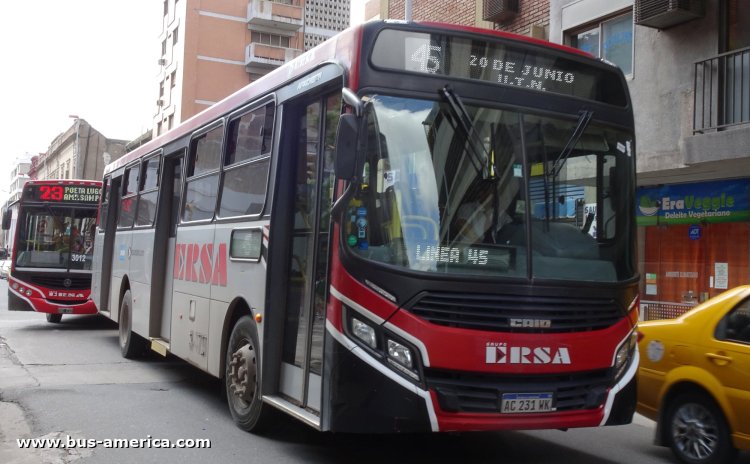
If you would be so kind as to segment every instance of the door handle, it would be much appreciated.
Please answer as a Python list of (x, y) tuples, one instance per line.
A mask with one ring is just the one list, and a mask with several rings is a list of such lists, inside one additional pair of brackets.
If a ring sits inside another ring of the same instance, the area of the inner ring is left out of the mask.
[(729, 364), (733, 360), (732, 357), (719, 353), (706, 353), (707, 358), (717, 365), (722, 366)]

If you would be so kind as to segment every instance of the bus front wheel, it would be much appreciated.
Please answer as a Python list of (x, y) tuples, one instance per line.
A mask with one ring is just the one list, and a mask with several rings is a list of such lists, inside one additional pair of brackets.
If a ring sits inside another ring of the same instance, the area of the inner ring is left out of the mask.
[(123, 296), (119, 316), (119, 340), (122, 356), (128, 359), (132, 359), (137, 357), (145, 352), (147, 347), (147, 341), (132, 331), (132, 326), (132, 296), (130, 290), (127, 290)]
[(232, 417), (239, 428), (250, 432), (259, 433), (267, 430), (273, 420), (274, 411), (267, 405), (263, 403), (261, 395), (261, 382), (260, 356), (257, 327), (253, 319), (248, 316), (243, 316), (237, 322), (232, 331), (227, 348), (224, 380), (227, 400)]
[(46, 316), (46, 320), (51, 323), (59, 323), (61, 322), (62, 314), (57, 314), (47, 313)]

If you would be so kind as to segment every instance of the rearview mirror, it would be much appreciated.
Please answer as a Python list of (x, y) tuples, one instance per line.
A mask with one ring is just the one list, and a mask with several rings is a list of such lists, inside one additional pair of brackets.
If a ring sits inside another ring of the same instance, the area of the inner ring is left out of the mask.
[(8, 209), (9, 210), (4, 211), (2, 219), (2, 230), (9, 230), (11, 225), (12, 215), (12, 210)]
[(356, 156), (358, 139), (359, 133), (357, 116), (353, 114), (342, 114), (339, 120), (337, 132), (335, 156), (335, 173), (338, 178), (349, 180), (355, 176)]

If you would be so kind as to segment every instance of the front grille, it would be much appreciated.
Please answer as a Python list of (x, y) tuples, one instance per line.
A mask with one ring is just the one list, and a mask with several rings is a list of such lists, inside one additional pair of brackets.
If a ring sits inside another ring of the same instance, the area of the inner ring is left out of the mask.
[(436, 392), (442, 409), (448, 412), (499, 413), (503, 393), (545, 393), (550, 392), (554, 394), (556, 411), (571, 411), (597, 408), (604, 402), (608, 388), (613, 380), (610, 369), (568, 374), (518, 375), (451, 372), (434, 369), (425, 369), (425, 376), (428, 387)]
[[(91, 286), (91, 275), (85, 275), (80, 276), (76, 275), (38, 275), (36, 276), (32, 276), (31, 281), (33, 284), (50, 289), (65, 290), (72, 290), (89, 289)], [(66, 279), (70, 279), (71, 285), (66, 287), (64, 283)]]
[(458, 328), (499, 332), (532, 333), (556, 333), (600, 330), (611, 326), (618, 322), (624, 315), (615, 300), (610, 298), (576, 298), (536, 296), (469, 294), (428, 293), (406, 309), (417, 316), (434, 324)]

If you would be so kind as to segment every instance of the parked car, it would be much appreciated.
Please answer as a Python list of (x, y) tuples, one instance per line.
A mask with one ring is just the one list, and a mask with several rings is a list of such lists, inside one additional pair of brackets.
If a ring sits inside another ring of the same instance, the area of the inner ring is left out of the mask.
[(655, 442), (660, 445), (669, 446), (678, 459), (685, 463), (696, 464), (730, 463), (735, 457), (738, 449), (750, 451), (750, 285), (745, 285), (727, 291), (701, 304), (674, 320), (641, 322), (639, 326), (639, 346), (640, 356), (637, 412), (657, 422)]
[(0, 261), (0, 279), (8, 279), (9, 273), (10, 273), (11, 263), (11, 259), (7, 259)]

